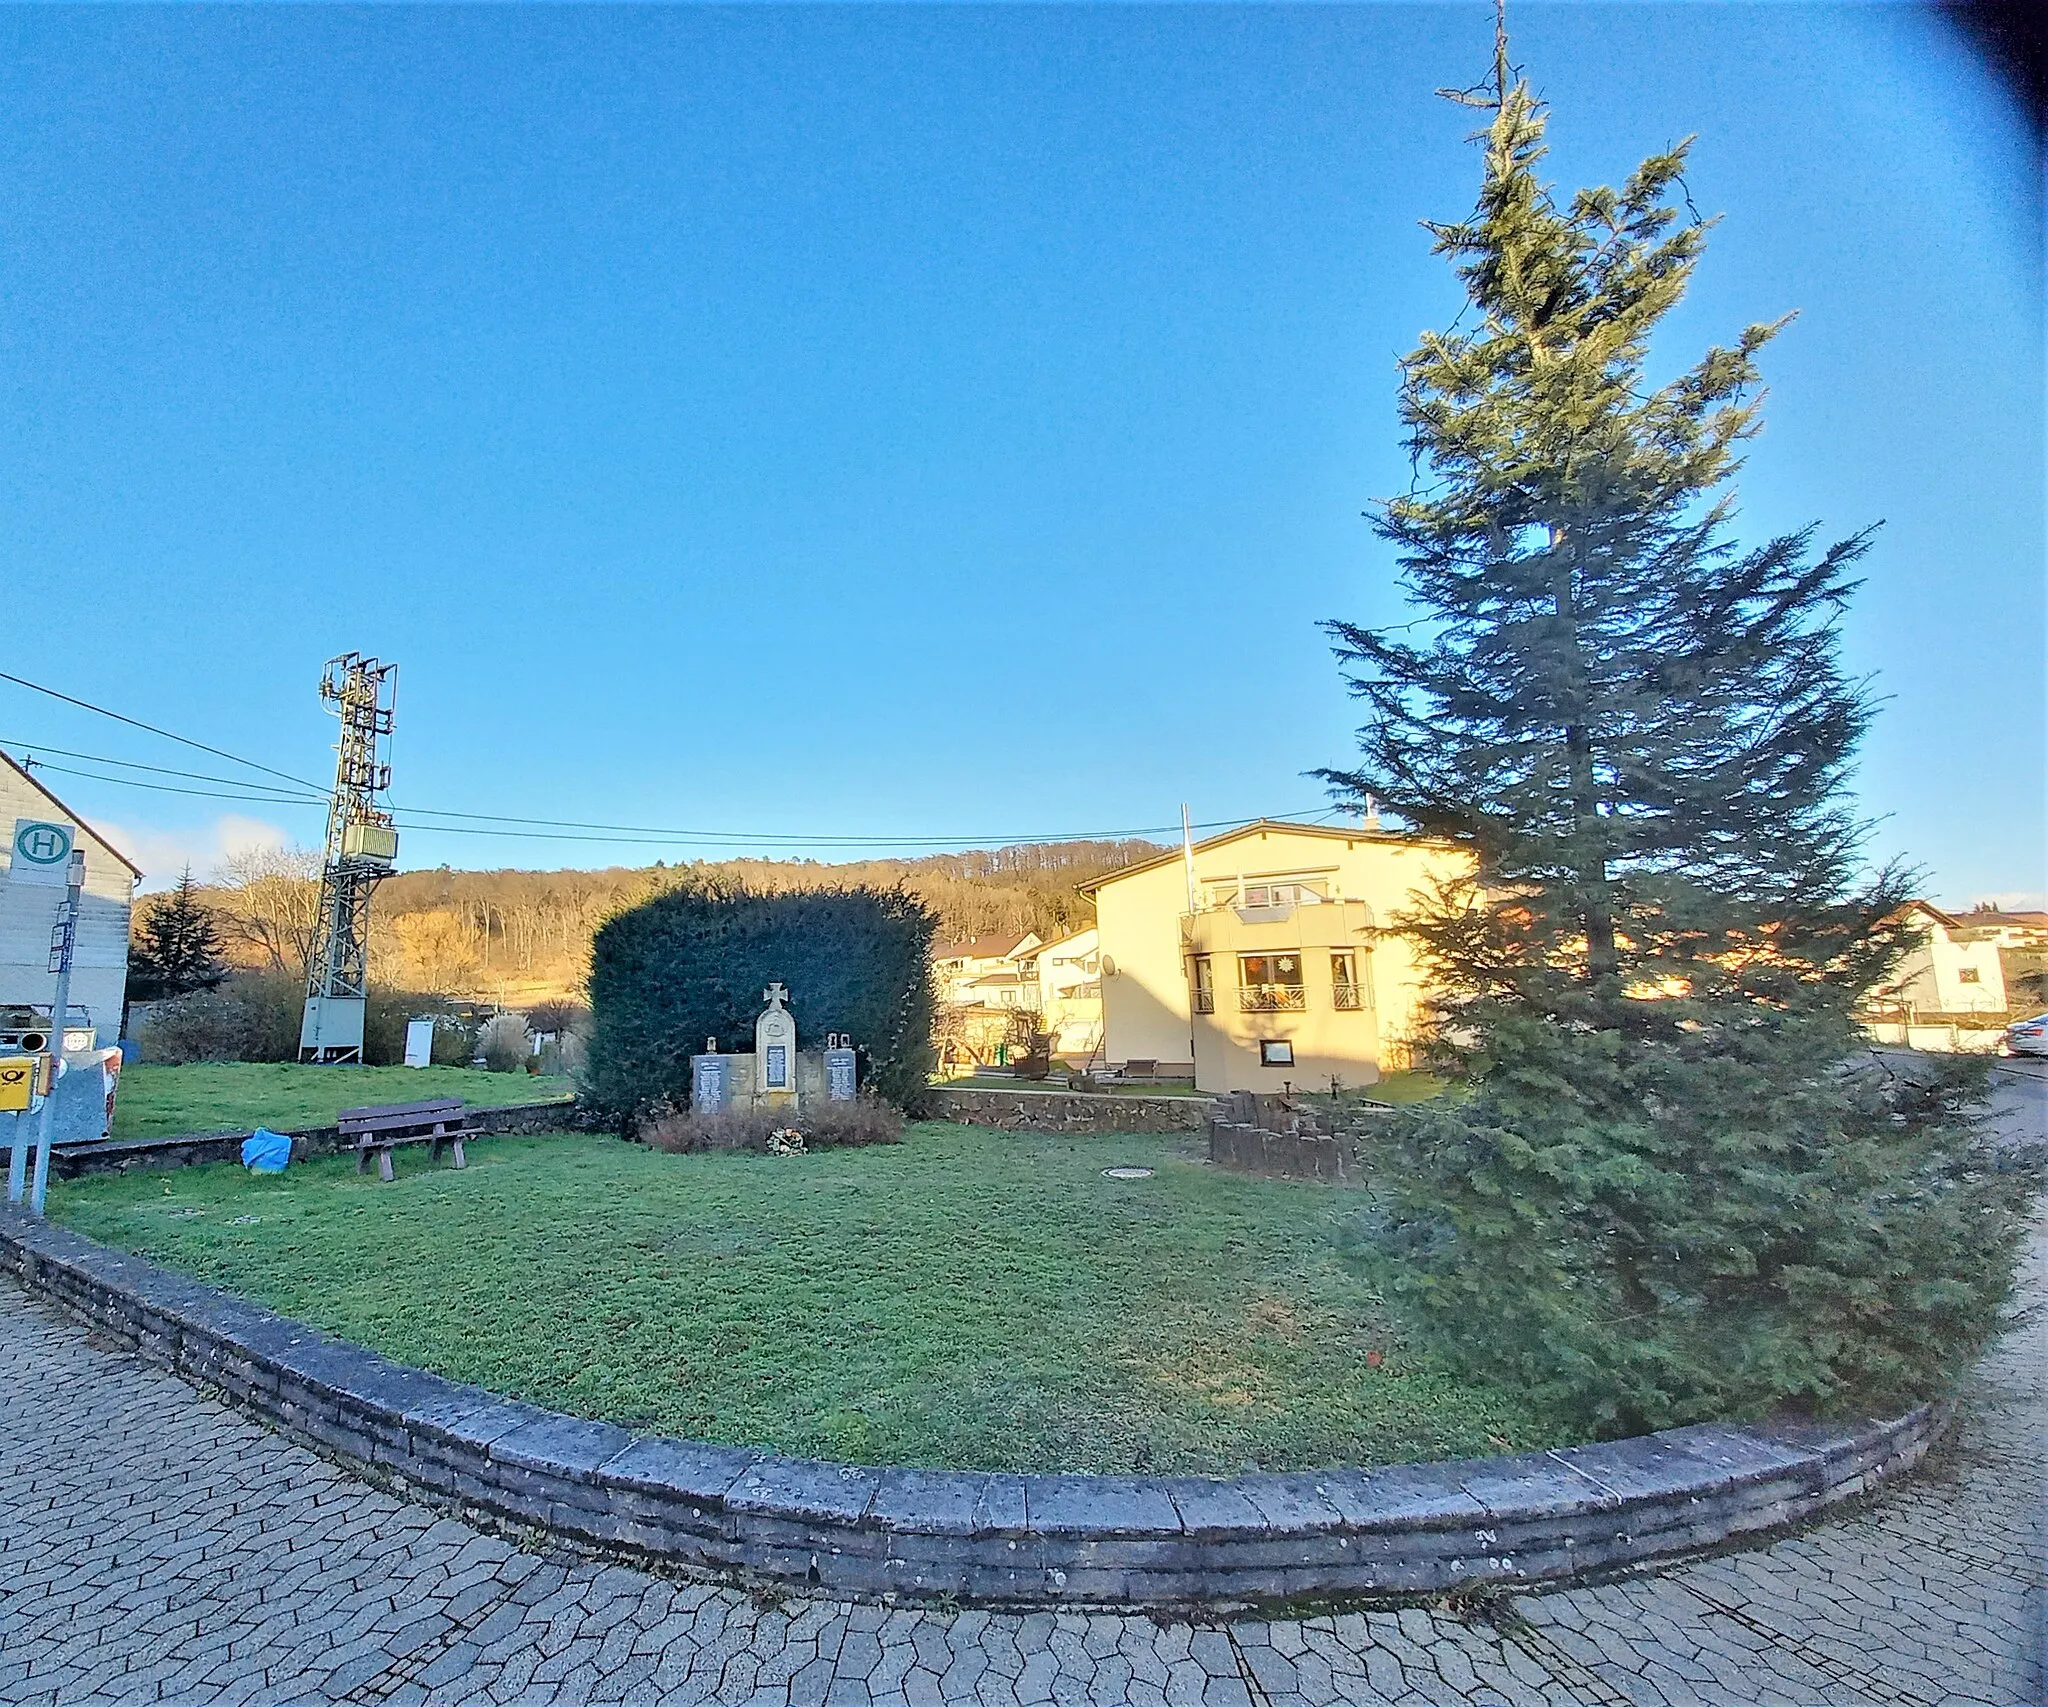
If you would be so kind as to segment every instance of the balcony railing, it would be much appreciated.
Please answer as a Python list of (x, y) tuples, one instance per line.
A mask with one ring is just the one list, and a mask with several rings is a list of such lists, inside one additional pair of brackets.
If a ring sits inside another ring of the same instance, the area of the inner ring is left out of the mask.
[(1362, 1006), (1360, 991), (1357, 985), (1339, 983), (1333, 986), (1332, 1007), (1339, 1011), (1359, 1011)]
[(1199, 989), (1193, 992), (1193, 1012), (1200, 1014), (1212, 1014), (1215, 1010), (1214, 992), (1210, 989)]
[(1296, 1012), (1305, 1010), (1305, 987), (1301, 985), (1263, 984), (1241, 986), (1240, 991), (1240, 1009), (1245, 1012)]

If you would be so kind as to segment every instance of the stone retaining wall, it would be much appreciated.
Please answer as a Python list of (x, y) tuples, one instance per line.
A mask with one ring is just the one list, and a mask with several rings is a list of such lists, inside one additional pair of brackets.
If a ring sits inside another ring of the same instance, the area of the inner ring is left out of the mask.
[(383, 1483), (474, 1516), (543, 1531), (567, 1542), (725, 1575), (821, 1587), (845, 1595), (1048, 1606), (1274, 1607), (1432, 1594), (1480, 1585), (1569, 1580), (1690, 1553), (1794, 1523), (1917, 1462), (1941, 1421), (1931, 1406), (1891, 1420), (1840, 1426), (1690, 1427), (1632, 1440), (1496, 1459), (1212, 1480), (922, 1471), (784, 1459), (721, 1446), (650, 1437), (532, 1407), (405, 1366), (56, 1227), (0, 1212), (0, 1268), (142, 1356), (234, 1401)]
[(1353, 1134), (1330, 1135), (1316, 1132), (1273, 1132), (1250, 1124), (1216, 1120), (1209, 1122), (1209, 1160), (1218, 1166), (1271, 1178), (1310, 1179), (1346, 1185), (1366, 1184), (1368, 1173), (1365, 1141)]
[(1123, 1095), (1020, 1088), (1016, 1090), (944, 1087), (931, 1091), (933, 1114), (939, 1119), (1006, 1130), (1089, 1133), (1139, 1133), (1200, 1132), (1212, 1111), (1209, 1097), (1190, 1095)]
[(1269, 1177), (1307, 1179), (1350, 1185), (1367, 1183), (1372, 1148), (1383, 1136), (1383, 1124), (1393, 1111), (1386, 1104), (1334, 1105), (1317, 1098), (1235, 1091), (1216, 1096), (1208, 1130), (1208, 1157), (1214, 1165)]
[[(186, 1134), (122, 1140), (92, 1140), (51, 1146), (51, 1171), (60, 1179), (135, 1169), (164, 1169), (218, 1161), (238, 1161), (247, 1130), (225, 1133)], [(572, 1096), (535, 1103), (466, 1109), (471, 1126), (479, 1133), (499, 1135), (563, 1131), (571, 1127), (576, 1101)], [(294, 1162), (347, 1150), (336, 1125), (289, 1129)]]

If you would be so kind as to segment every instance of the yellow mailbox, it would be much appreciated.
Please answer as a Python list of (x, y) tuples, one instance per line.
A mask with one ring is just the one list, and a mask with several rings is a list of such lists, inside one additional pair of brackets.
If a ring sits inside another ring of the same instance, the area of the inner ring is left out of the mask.
[(0, 1111), (22, 1112), (31, 1108), (33, 1094), (41, 1090), (43, 1055), (25, 1055), (0, 1057)]

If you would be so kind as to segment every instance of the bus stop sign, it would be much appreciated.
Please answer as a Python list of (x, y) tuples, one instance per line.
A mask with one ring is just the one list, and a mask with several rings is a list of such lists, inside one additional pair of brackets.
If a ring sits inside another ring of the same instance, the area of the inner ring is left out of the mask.
[(12, 836), (10, 882), (63, 887), (67, 883), (69, 865), (74, 843), (74, 829), (69, 823), (16, 819)]

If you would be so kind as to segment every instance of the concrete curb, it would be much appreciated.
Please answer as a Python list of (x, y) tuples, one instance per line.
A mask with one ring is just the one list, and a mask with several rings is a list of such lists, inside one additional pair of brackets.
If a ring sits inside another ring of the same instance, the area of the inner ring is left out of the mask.
[(1896, 1418), (1843, 1425), (1693, 1426), (1638, 1438), (1504, 1458), (1216, 1479), (954, 1472), (827, 1463), (652, 1436), (542, 1410), (403, 1365), (60, 1228), (0, 1212), (0, 1268), (119, 1342), (399, 1490), (495, 1521), (545, 1530), (569, 1542), (717, 1574), (809, 1586), (855, 1597), (1061, 1607), (1214, 1608), (1344, 1602), (1571, 1580), (1692, 1553), (1785, 1527), (1876, 1485), (1920, 1460), (1945, 1418), (1935, 1405)]

